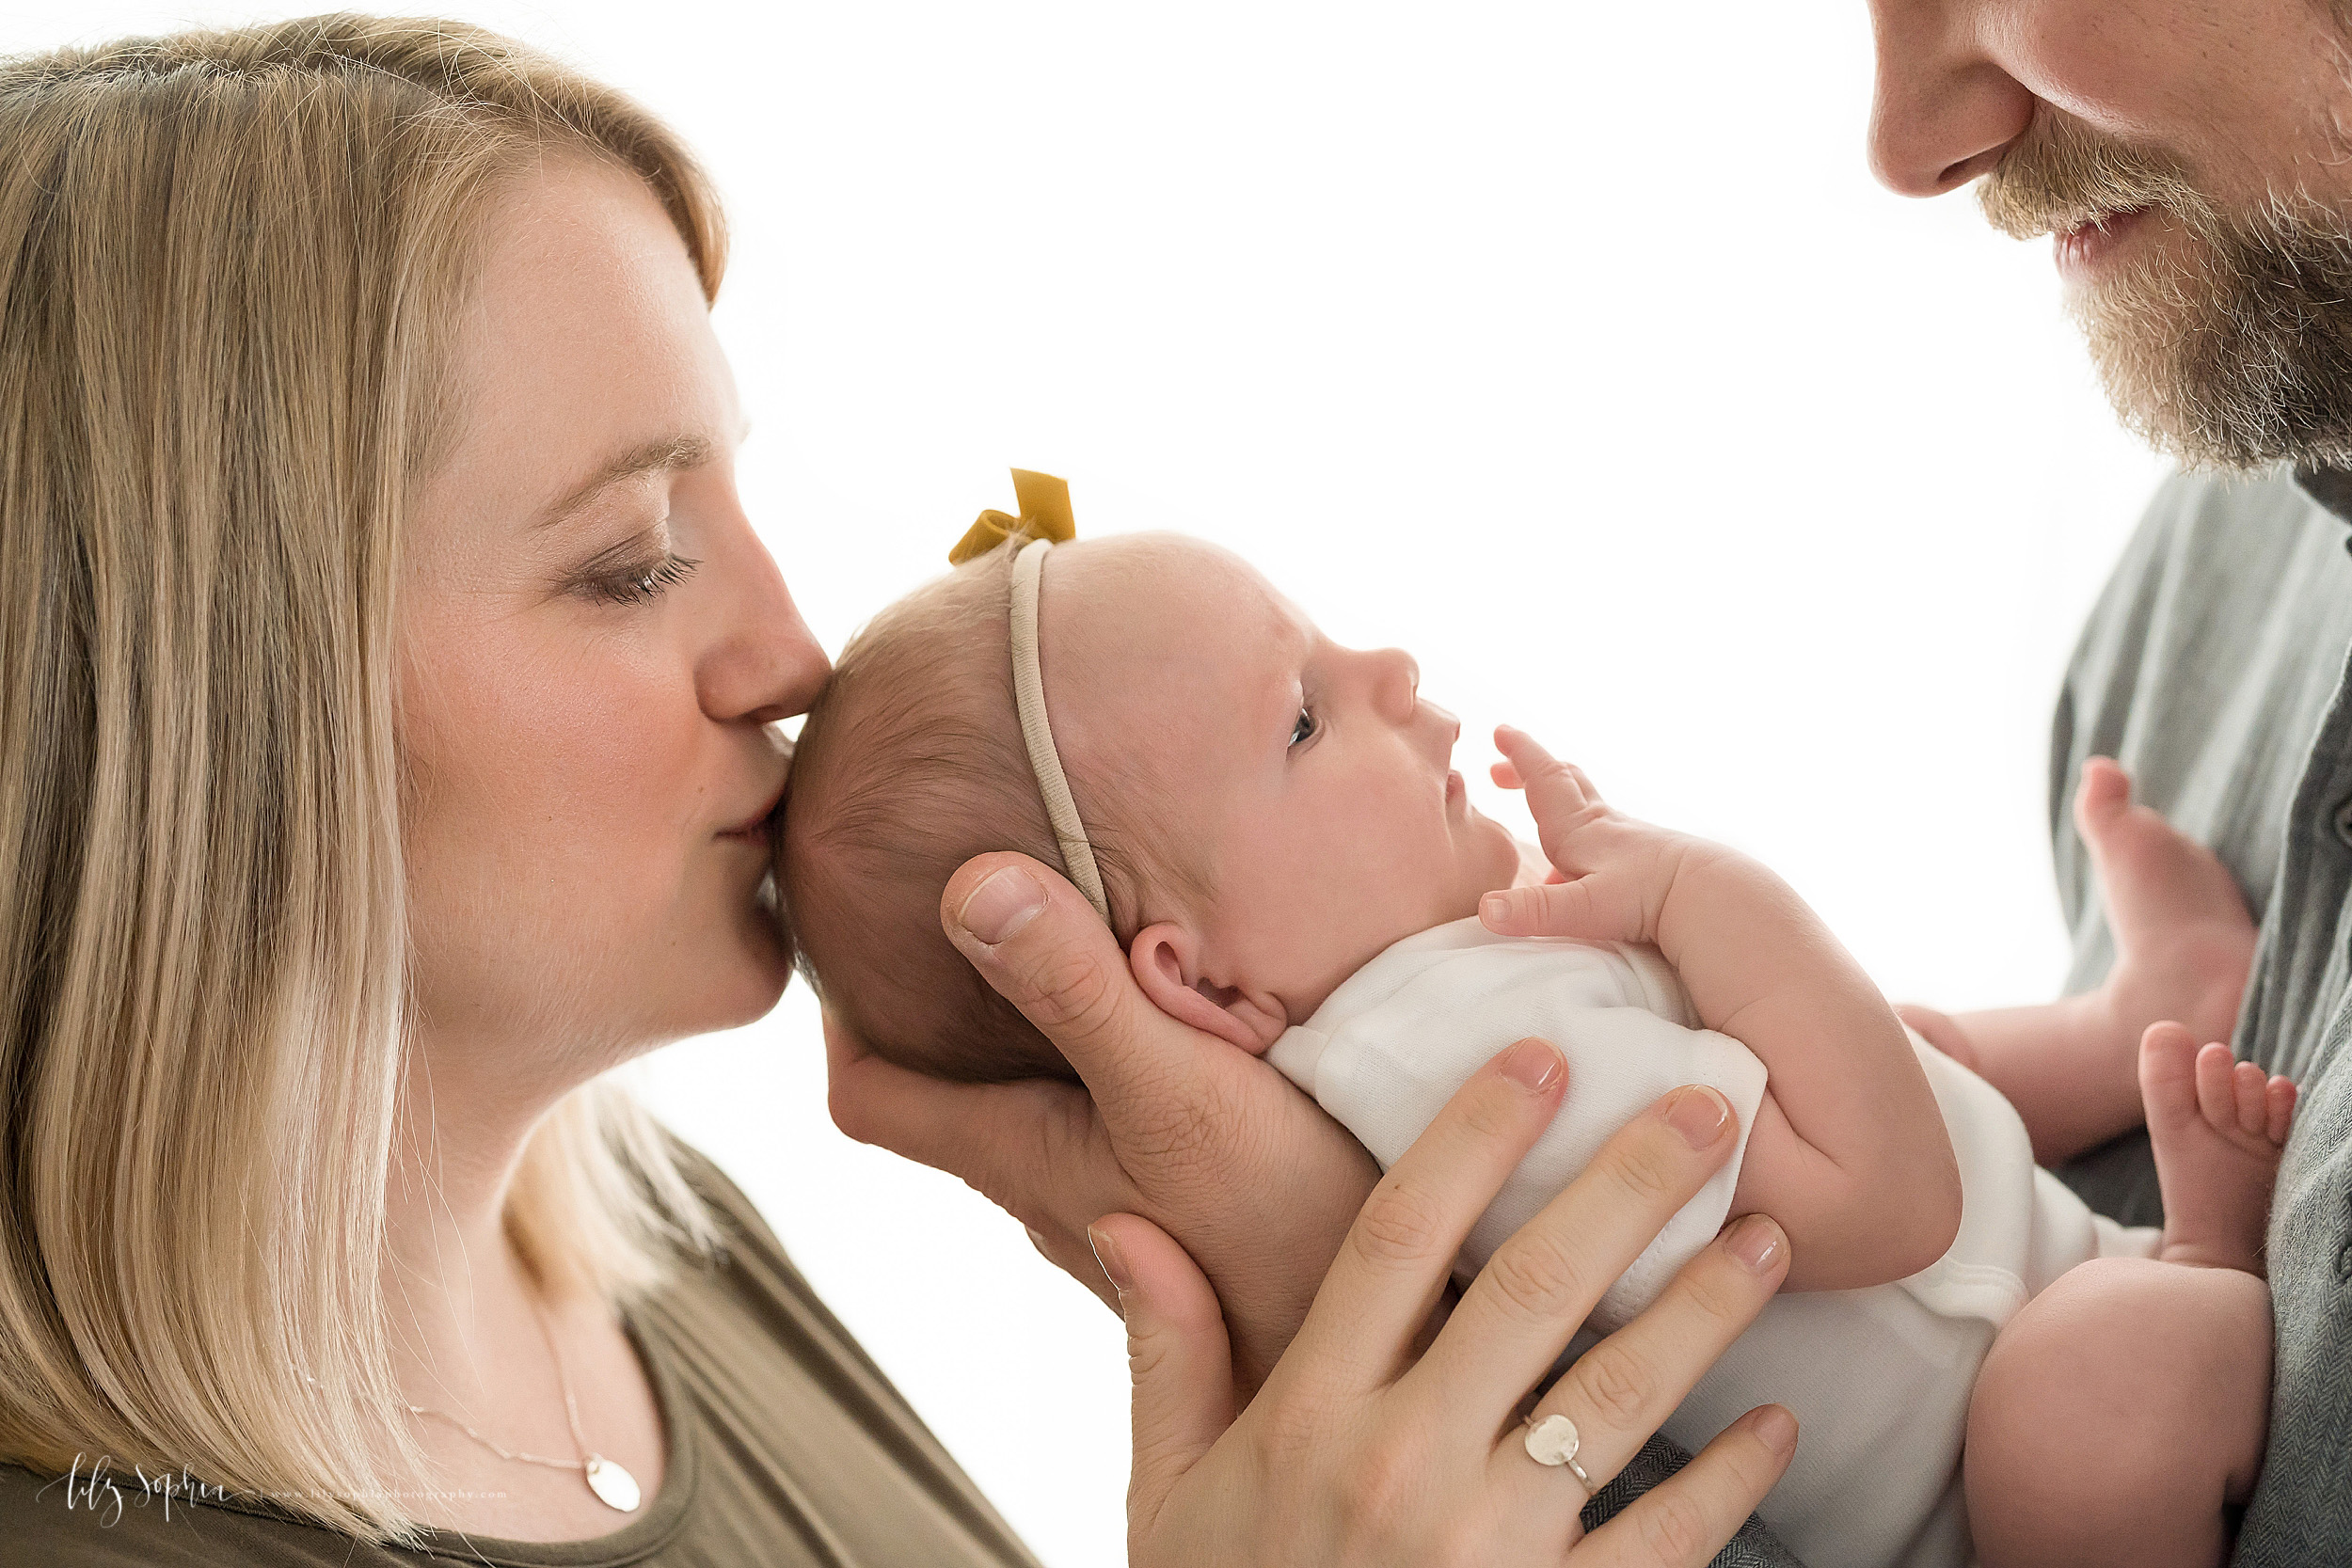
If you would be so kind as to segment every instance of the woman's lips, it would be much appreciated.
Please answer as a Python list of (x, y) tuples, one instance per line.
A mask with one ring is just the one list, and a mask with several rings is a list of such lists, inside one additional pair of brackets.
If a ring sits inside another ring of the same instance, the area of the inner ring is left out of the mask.
[(1447, 776), (1445, 787), (1445, 799), (1450, 809), (1466, 801), (1466, 788), (1463, 778), (1458, 770), (1450, 770)]
[(769, 843), (775, 817), (785, 797), (787, 785), (780, 785), (764, 809), (733, 828), (723, 830), (714, 835), (722, 839), (755, 844), (765, 847)]
[(2087, 277), (2109, 258), (2139, 229), (2152, 209), (2140, 208), (2105, 214), (2055, 234), (2054, 258), (2061, 275), (2072, 280)]

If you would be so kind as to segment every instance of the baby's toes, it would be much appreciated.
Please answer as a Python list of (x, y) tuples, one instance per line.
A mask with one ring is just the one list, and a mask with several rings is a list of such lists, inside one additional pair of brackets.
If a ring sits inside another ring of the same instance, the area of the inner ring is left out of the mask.
[(2194, 1121), (2201, 1117), (2195, 1063), (2196, 1048), (2192, 1034), (2179, 1022), (2166, 1022), (2150, 1025), (2142, 1035), (2138, 1072), (2145, 1108), (2151, 1123)]
[(2268, 1141), (2274, 1146), (2282, 1148), (2291, 1126), (2293, 1114), (2297, 1099), (2297, 1086), (2293, 1081), (2282, 1076), (2273, 1076), (2268, 1081), (2265, 1096), (2266, 1127), (2265, 1131)]
[(2197, 1095), (2201, 1113), (2209, 1127), (2225, 1133), (2233, 1132), (2237, 1125), (2237, 1086), (2236, 1065), (2228, 1046), (2214, 1041), (2198, 1050), (2195, 1061)]
[(2233, 1069), (2237, 1129), (2248, 1140), (2267, 1141), (2266, 1075), (2261, 1068), (2250, 1062), (2237, 1061)]

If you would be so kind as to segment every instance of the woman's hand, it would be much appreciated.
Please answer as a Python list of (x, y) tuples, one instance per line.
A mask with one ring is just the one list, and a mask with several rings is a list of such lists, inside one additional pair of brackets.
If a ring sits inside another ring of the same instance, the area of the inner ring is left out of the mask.
[(1043, 1081), (976, 1085), (937, 1081), (867, 1054), (852, 1035), (827, 1019), (832, 1115), (847, 1134), (959, 1176), (1022, 1221), (1043, 1254), (1117, 1307), (1111, 1286), (1089, 1247), (1087, 1227), (1105, 1213), (1139, 1214), (1177, 1240), (1213, 1283), (1231, 1334), (1232, 1378), (1245, 1400), (1283, 1354), (1379, 1171), (1350, 1135), (1260, 1059), (1167, 1017), (1143, 996), (1112, 933), (1064, 879), (1025, 856), (996, 852), (967, 863), (949, 882), (941, 905), (946, 933), (983, 975), (1060, 1048), (1088, 1086)]
[[(1110, 1215), (1094, 1227), (1096, 1246), (1124, 1305), (1136, 1384), (1129, 1560), (1134, 1565), (1310, 1564), (1543, 1564), (1698, 1565), (1711, 1559), (1787, 1467), (1797, 1439), (1793, 1417), (1768, 1405), (1734, 1423), (1682, 1470), (1583, 1541), (1579, 1514), (1590, 1495), (1572, 1471), (1531, 1459), (1518, 1420), (1521, 1404), (1602, 1292), (1730, 1152), (1736, 1122), (1711, 1089), (1678, 1089), (1618, 1134), (1573, 1184), (1497, 1251), (1422, 1354), (1415, 1349), (1466, 1234), (1559, 1105), (1565, 1073), (1556, 1051), (1532, 1039), (1513, 1046), (1471, 1079), (1379, 1184), (1355, 1222), (1300, 1333), (1258, 1396), (1236, 1419), (1218, 1303), (1207, 1281), (1168, 1236), (1136, 1216)], [(1775, 1291), (1788, 1267), (1788, 1243), (1771, 1219), (1750, 1214), (1694, 1259), (1642, 1316), (1583, 1355), (1534, 1406), (1534, 1419), (1566, 1415), (1581, 1438), (1573, 1455), (1597, 1489), (1612, 1479)]]

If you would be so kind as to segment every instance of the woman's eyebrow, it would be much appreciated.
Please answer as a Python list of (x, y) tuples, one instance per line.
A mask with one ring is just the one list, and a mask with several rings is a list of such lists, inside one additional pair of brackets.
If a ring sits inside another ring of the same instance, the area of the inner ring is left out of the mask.
[(718, 449), (707, 436), (680, 434), (650, 438), (614, 454), (542, 512), (533, 528), (541, 531), (557, 526), (581, 512), (611, 488), (646, 474), (694, 468), (709, 461)]

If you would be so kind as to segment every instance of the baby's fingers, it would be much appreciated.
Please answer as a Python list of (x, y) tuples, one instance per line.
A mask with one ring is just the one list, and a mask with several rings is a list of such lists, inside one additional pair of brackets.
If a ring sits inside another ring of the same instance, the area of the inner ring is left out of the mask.
[[(1523, 789), (1545, 851), (1553, 863), (1571, 873), (1581, 868), (1569, 846), (1576, 834), (1609, 816), (1608, 807), (1579, 768), (1552, 757), (1529, 736), (1506, 725), (1495, 731), (1495, 742), (1505, 757), (1495, 772), (1498, 784)], [(1505, 768), (1512, 778), (1506, 784)]]
[(1624, 879), (1604, 872), (1567, 880), (1499, 890), (1482, 896), (1479, 918), (1487, 929), (1503, 936), (1562, 938), (1597, 942), (1637, 942), (1649, 940), (1645, 902)]
[(1530, 735), (1505, 724), (1494, 732), (1494, 742), (1505, 760), (1497, 768), (1510, 768), (1520, 784), (1507, 786), (1545, 792), (1549, 803), (1579, 811), (1601, 803), (1600, 797), (1579, 768), (1554, 758)]

